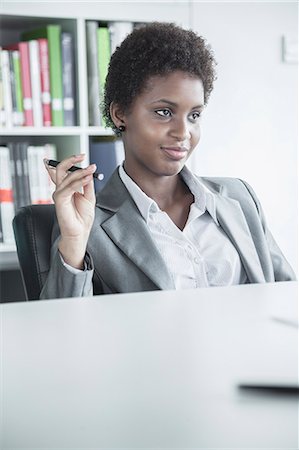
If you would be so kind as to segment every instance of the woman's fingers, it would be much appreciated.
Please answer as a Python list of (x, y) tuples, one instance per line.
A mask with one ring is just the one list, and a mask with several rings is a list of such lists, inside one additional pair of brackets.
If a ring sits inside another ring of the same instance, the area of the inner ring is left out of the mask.
[(60, 184), (63, 180), (69, 173), (69, 169), (74, 165), (79, 163), (84, 159), (85, 155), (84, 154), (80, 154), (78, 155), (74, 155), (62, 161), (55, 167), (49, 166), (47, 163), (48, 160), (45, 157), (44, 161), (45, 167), (53, 183), (56, 185)]
[(86, 199), (91, 202), (95, 203), (95, 191), (93, 178), (91, 175), (91, 179), (83, 186), (83, 194)]
[(93, 191), (94, 190), (93, 185), (93, 178), (92, 174), (96, 171), (96, 166), (93, 164), (86, 168), (71, 173), (64, 177), (63, 181), (58, 185), (57, 183), (55, 194), (56, 200), (58, 196), (66, 197), (71, 196), (75, 192), (80, 192), (82, 188), (90, 183), (91, 185), (89, 189), (87, 189), (87, 194), (90, 198), (92, 202), (93, 196), (90, 191), (92, 186)]
[(70, 157), (65, 159), (58, 164), (56, 168), (56, 185), (59, 185), (69, 174), (69, 169), (73, 166), (77, 164), (78, 164), (84, 160), (85, 156), (84, 154), (80, 154), (78, 155), (74, 155)]

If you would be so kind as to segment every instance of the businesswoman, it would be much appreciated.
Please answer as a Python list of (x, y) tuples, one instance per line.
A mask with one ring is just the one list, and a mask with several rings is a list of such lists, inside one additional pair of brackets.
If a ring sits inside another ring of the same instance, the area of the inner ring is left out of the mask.
[(198, 177), (186, 168), (185, 164), (200, 140), (202, 115), (212, 90), (215, 77), (215, 60), (211, 50), (202, 37), (172, 24), (153, 23), (132, 31), (112, 56), (106, 81), (103, 111), (106, 121), (123, 140), (126, 160), (115, 171), (101, 192), (95, 197), (93, 182), (94, 165), (75, 172), (69, 172), (70, 167), (81, 162), (85, 156), (79, 155), (64, 159), (55, 170), (45, 165), (56, 187), (54, 195), (57, 221), (53, 229), (53, 241), (51, 267), (40, 298), (51, 298), (164, 289), (183, 289), (249, 283), (261, 283), (294, 279), (294, 273), (275, 242), (267, 227), (259, 201), (249, 185), (239, 179)]

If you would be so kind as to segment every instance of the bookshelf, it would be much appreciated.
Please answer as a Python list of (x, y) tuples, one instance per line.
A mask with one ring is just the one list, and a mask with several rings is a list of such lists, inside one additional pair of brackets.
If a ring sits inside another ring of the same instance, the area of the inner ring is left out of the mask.
[[(75, 153), (86, 153), (86, 160), (82, 163), (86, 166), (89, 162), (89, 149), (94, 138), (113, 136), (112, 130), (99, 126), (90, 126), (90, 115), (88, 101), (88, 71), (87, 48), (87, 22), (96, 21), (101, 25), (116, 21), (146, 22), (155, 20), (173, 21), (183, 25), (188, 24), (189, 17), (188, 5), (181, 2), (163, 3), (145, 3), (141, 6), (135, 3), (117, 2), (110, 3), (106, 2), (62, 2), (55, 4), (48, 2), (10, 2), (3, 0), (0, 6), (0, 47), (4, 47), (20, 41), (23, 33), (51, 24), (59, 25), (64, 32), (71, 33), (73, 38), (75, 95), (76, 102), (75, 115), (75, 122), (73, 126), (4, 126), (0, 127), (0, 146), (10, 142), (15, 143), (27, 141), (32, 145), (43, 145), (47, 143), (55, 144), (57, 151), (57, 158), (61, 159)], [(0, 270), (10, 270), (18, 268), (18, 264), (15, 246), (11, 244), (0, 243)]]

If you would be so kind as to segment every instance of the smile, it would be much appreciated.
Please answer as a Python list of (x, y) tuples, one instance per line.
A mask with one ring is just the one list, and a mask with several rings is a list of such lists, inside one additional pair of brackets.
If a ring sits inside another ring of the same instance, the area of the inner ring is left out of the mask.
[(161, 147), (161, 150), (167, 154), (171, 159), (176, 160), (180, 160), (184, 159), (187, 155), (188, 151), (186, 148), (174, 147)]

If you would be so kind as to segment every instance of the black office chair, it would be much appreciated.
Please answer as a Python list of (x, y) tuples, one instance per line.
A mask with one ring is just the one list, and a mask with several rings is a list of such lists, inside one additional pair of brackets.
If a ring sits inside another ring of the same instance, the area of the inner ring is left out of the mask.
[(55, 208), (53, 204), (50, 205), (31, 205), (20, 208), (13, 220), (13, 226), (16, 243), (18, 257), (20, 265), (27, 300), (34, 300), (38, 299), (49, 270), (50, 264), (51, 235), (55, 214)]

